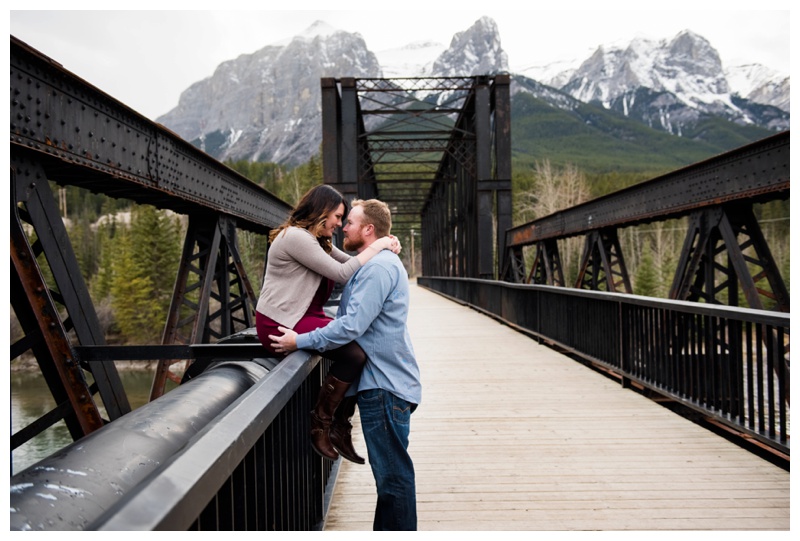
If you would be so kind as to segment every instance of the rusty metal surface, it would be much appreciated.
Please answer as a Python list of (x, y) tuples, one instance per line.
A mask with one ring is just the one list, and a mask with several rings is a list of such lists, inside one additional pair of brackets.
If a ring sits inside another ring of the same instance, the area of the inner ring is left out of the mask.
[[(11, 262), (14, 271), (11, 276), (12, 291), (12, 303), (26, 331), (26, 336), (30, 336), (37, 353), (37, 361), (50, 388), (57, 406), (58, 415), (44, 417), (64, 419), (71, 434), (75, 439), (101, 428), (103, 423), (98, 407), (94, 401), (86, 379), (71, 350), (69, 340), (47, 285), (40, 271), (34, 254), (25, 236), (21, 222), (12, 207), (11, 218)], [(12, 434), (12, 448), (21, 445), (36, 434), (24, 430), (25, 436)]]
[(291, 207), (272, 194), (202, 152), (162, 126), (147, 119), (66, 70), (60, 65), (12, 36), (11, 41), (10, 139), (12, 153), (33, 154), (33, 159), (42, 163), (49, 179), (62, 184), (72, 184), (115, 197), (122, 197), (185, 214), (210, 211), (235, 217), (240, 228), (262, 232), (283, 222)]
[(607, 227), (629, 226), (683, 216), (695, 210), (741, 199), (766, 200), (787, 198), (789, 194), (790, 135), (787, 131), (704, 161), (577, 206), (510, 229), (507, 233), (507, 246), (524, 246), (549, 238), (564, 238)]

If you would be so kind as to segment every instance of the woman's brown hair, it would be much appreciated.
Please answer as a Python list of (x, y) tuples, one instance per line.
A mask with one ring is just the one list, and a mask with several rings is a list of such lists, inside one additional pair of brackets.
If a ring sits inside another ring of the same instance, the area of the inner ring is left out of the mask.
[(345, 210), (343, 221), (348, 213), (348, 205), (342, 194), (330, 185), (322, 184), (312, 188), (303, 196), (286, 221), (279, 227), (271, 231), (269, 237), (269, 242), (272, 243), (279, 233), (290, 226), (299, 227), (310, 231), (317, 239), (321, 247), (329, 254), (332, 249), (332, 242), (330, 237), (321, 236), (320, 232), (324, 226), (327, 216), (343, 203)]

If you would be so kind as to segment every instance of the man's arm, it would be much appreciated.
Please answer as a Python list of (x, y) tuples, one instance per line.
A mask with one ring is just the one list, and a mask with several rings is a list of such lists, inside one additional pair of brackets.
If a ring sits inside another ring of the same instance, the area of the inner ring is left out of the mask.
[(339, 347), (352, 341), (363, 335), (381, 311), (385, 300), (391, 291), (392, 281), (386, 269), (376, 263), (362, 268), (357, 274), (344, 313), (326, 326), (300, 335), (289, 329), (279, 328), (284, 334), (280, 336), (270, 335), (273, 347), (278, 351), (287, 353), (299, 348), (322, 351)]

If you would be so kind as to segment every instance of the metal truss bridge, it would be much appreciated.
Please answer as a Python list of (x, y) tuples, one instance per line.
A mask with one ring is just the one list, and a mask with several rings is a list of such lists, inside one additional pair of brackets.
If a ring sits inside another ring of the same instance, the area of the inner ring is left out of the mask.
[[(32, 424), (10, 435), (12, 451), (63, 420), (76, 444), (12, 478), (12, 529), (133, 529), (138, 523), (154, 529), (314, 529), (324, 522), (336, 469), (311, 453), (305, 439), (308, 412), (330, 361), (301, 351), (281, 362), (266, 357), (252, 331), (256, 295), (240, 258), (237, 231), (266, 234), (285, 220), (291, 206), (11, 36), (10, 69), (11, 305), (25, 335), (11, 345), (11, 361), (32, 354), (56, 404)], [(788, 462), (789, 346), (789, 294), (752, 211), (754, 203), (789, 198), (789, 132), (783, 133), (602, 198), (514, 228), (511, 222), (510, 76), (503, 74), (467, 77), (387, 79), (331, 78), (321, 79), (323, 179), (350, 198), (381, 198), (392, 207), (396, 230), (420, 233), (424, 286), (465, 303), (619, 378), (625, 386), (646, 389), (699, 412)], [(187, 215), (188, 227), (161, 344), (109, 346), (53, 194), (52, 184), (73, 186)], [(632, 296), (618, 229), (688, 215), (690, 224), (668, 301)], [(115, 364), (131, 360), (157, 361), (149, 403), (133, 412)], [(586, 239), (578, 284), (565, 284), (558, 242), (579, 235)], [(49, 490), (56, 482), (93, 497), (63, 499), (55, 522), (51, 510), (23, 487)], [(83, 480), (55, 481), (50, 466), (63, 472), (89, 467), (95, 474)], [(749, 308), (721, 307), (722, 290), (731, 301), (743, 290)], [(174, 372), (177, 360), (189, 363), (184, 374)], [(166, 393), (168, 379), (181, 385)]]

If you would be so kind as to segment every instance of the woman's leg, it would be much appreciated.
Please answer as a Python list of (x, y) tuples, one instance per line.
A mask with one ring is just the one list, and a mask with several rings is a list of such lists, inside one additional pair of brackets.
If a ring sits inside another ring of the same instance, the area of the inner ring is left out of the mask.
[(366, 355), (362, 348), (355, 342), (351, 342), (336, 349), (326, 351), (320, 354), (334, 362), (328, 372), (341, 380), (350, 383), (354, 382), (360, 375), (367, 359)]
[[(358, 455), (352, 442), (352, 425), (350, 421), (354, 414), (357, 400), (356, 394), (343, 397), (336, 409), (328, 431), (328, 437), (334, 449), (343, 457), (358, 464), (365, 464), (365, 459)], [(366, 354), (357, 343), (352, 342), (340, 348), (325, 353), (326, 357), (335, 360), (329, 372), (341, 381), (356, 382), (367, 359)]]
[[(349, 431), (339, 439), (340, 447), (335, 446), (331, 438), (332, 425), (337, 418), (341, 417), (346, 414), (338, 411), (340, 404), (349, 405), (349, 400), (345, 396), (350, 386), (358, 377), (366, 361), (366, 355), (359, 345), (353, 342), (339, 348), (322, 353), (325, 357), (331, 359), (333, 363), (324, 381), (316, 404), (311, 414), (311, 429), (312, 445), (316, 452), (322, 456), (334, 460), (338, 458), (340, 450), (343, 456), (355, 462), (362, 460), (352, 448)], [(349, 425), (349, 416), (346, 421)], [(340, 429), (337, 434), (341, 433)]]
[[(320, 354), (333, 361), (332, 365), (319, 393), (316, 404), (311, 413), (311, 432), (312, 446), (317, 453), (332, 460), (338, 458), (339, 454), (356, 463), (364, 464), (365, 460), (357, 454), (352, 443), (352, 427), (350, 420), (354, 414), (356, 401), (355, 396), (345, 397), (348, 388), (359, 376), (367, 359), (366, 354), (357, 343), (352, 342), (338, 348)], [(295, 325), (294, 330), (299, 333), (309, 332), (327, 325), (332, 319), (313, 316), (305, 316)], [(263, 345), (274, 354), (269, 344), (268, 334), (278, 334), (277, 327), (265, 325), (257, 312), (257, 329), (259, 338)]]

